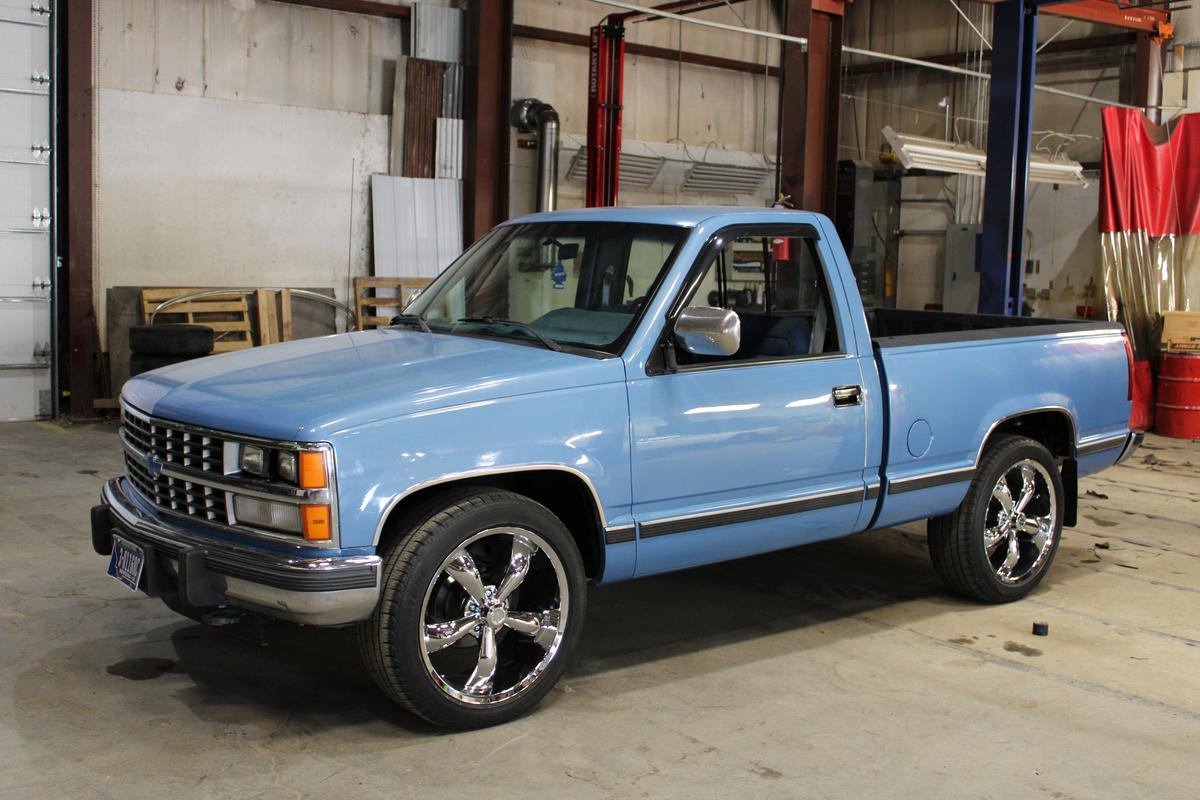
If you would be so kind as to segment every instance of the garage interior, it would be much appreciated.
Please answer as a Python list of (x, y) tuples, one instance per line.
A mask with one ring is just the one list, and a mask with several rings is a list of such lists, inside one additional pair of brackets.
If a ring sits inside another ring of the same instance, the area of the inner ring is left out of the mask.
[[(1191, 230), (1174, 230), (1143, 246), (1110, 222), (1111, 188), (1127, 164), (1116, 135), (1132, 119), (1158, 147), (1182, 140), (1200, 105), (1200, 5), (1129, 0), (644, 0), (79, 0), (0, 0), (0, 509), (11, 530), (0, 545), (0, 797), (289, 797), (545, 790), (565, 796), (905, 796), (1194, 797), (1200, 737), (1200, 408), (1161, 403), (1164, 359), (1187, 364), (1200, 340), (1170, 333), (1200, 312), (1200, 271)], [(499, 727), (449, 735), (392, 706), (355, 659), (352, 632), (270, 623), (205, 627), (107, 578), (86, 531), (103, 483), (126, 470), (118, 434), (121, 385), (166, 356), (133, 350), (130, 329), (155, 320), (215, 325), (214, 354), (382, 324), (495, 224), (533, 211), (615, 205), (773, 206), (822, 212), (834, 221), (865, 304), (885, 308), (1121, 321), (1134, 347), (1133, 427), (1150, 431), (1133, 460), (1079, 482), (1079, 524), (1065, 529), (1054, 569), (1034, 595), (1011, 605), (982, 606), (946, 593), (928, 560), (924, 522), (590, 590), (587, 631), (562, 680), (533, 714)], [(1173, 179), (1139, 188), (1158, 197), (1195, 183)], [(1185, 175), (1190, 165), (1159, 157), (1164, 176)], [(1176, 197), (1172, 209), (1195, 208), (1198, 197)]]

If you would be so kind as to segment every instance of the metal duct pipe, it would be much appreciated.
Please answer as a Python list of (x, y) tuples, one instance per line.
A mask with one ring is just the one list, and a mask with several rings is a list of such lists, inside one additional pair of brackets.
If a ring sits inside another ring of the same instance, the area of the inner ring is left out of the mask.
[(550, 105), (534, 98), (526, 98), (514, 102), (511, 114), (512, 125), (524, 133), (538, 132), (537, 190), (536, 205), (537, 211), (551, 211), (557, 207), (558, 164), (559, 158), (559, 118), (555, 109)]

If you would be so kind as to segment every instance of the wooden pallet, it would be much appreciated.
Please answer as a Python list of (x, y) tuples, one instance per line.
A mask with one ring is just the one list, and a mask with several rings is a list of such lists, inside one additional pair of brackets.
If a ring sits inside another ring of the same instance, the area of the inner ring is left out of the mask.
[[(396, 278), (388, 277), (356, 277), (354, 281), (356, 323), (359, 330), (365, 330), (369, 327), (386, 326), (392, 317), (399, 313), (409, 301), (414, 293), (426, 287), (433, 281), (429, 278), (405, 277)], [(391, 296), (379, 295), (380, 291), (392, 292)]]
[[(245, 293), (233, 292), (227, 294), (211, 295), (173, 305), (156, 315), (154, 323), (189, 323), (202, 325), (212, 328), (216, 336), (213, 352), (218, 353), (250, 348), (254, 346), (251, 328), (248, 302)], [(161, 303), (176, 297), (203, 291), (202, 288), (156, 288), (143, 288), (141, 295), (143, 321), (149, 321), (150, 316)], [(272, 312), (275, 306), (271, 303)]]
[[(270, 289), (257, 289), (256, 300), (258, 320), (259, 344), (263, 345), (291, 341), (293, 333), (291, 289), (282, 289), (277, 292)], [(278, 294), (278, 308), (276, 302), (276, 294)]]

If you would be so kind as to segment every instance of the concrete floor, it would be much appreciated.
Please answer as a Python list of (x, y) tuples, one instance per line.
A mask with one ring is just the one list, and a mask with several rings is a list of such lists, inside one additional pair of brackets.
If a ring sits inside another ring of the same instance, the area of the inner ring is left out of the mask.
[[(359, 669), (347, 633), (273, 626), (266, 646), (176, 617), (157, 601), (130, 593), (104, 575), (104, 560), (91, 552), (86, 519), (104, 478), (121, 469), (112, 425), (0, 424), (0, 798), (195, 798), (542, 796), (547, 797), (912, 797), (1195, 798), (1200, 770), (1200, 445), (1152, 437), (1133, 463), (1085, 481), (1080, 527), (1067, 531), (1050, 578), (1031, 599), (1001, 608), (975, 605), (943, 594), (929, 564), (921, 524), (596, 590), (580, 652), (566, 676), (535, 714), (506, 726), (464, 735), (439, 732), (392, 708)], [(1050, 622), (1048, 639), (1030, 635), (1033, 620)]]

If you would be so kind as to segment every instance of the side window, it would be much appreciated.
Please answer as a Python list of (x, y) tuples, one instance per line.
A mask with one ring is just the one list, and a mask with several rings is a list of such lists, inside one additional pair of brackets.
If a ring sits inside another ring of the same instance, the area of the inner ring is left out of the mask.
[(723, 248), (713, 253), (695, 292), (685, 305), (705, 305), (734, 310), (741, 320), (741, 346), (736, 354), (726, 357), (699, 357), (677, 350), (677, 359), (681, 364), (718, 363), (821, 355), (841, 352), (841, 339), (833, 309), (826, 272), (820, 258), (815, 239), (803, 236), (744, 235), (727, 242)]
[(656, 238), (636, 234), (631, 240), (625, 280), (623, 289), (625, 302), (631, 304), (646, 297), (659, 274), (663, 265), (671, 255), (673, 243)]

